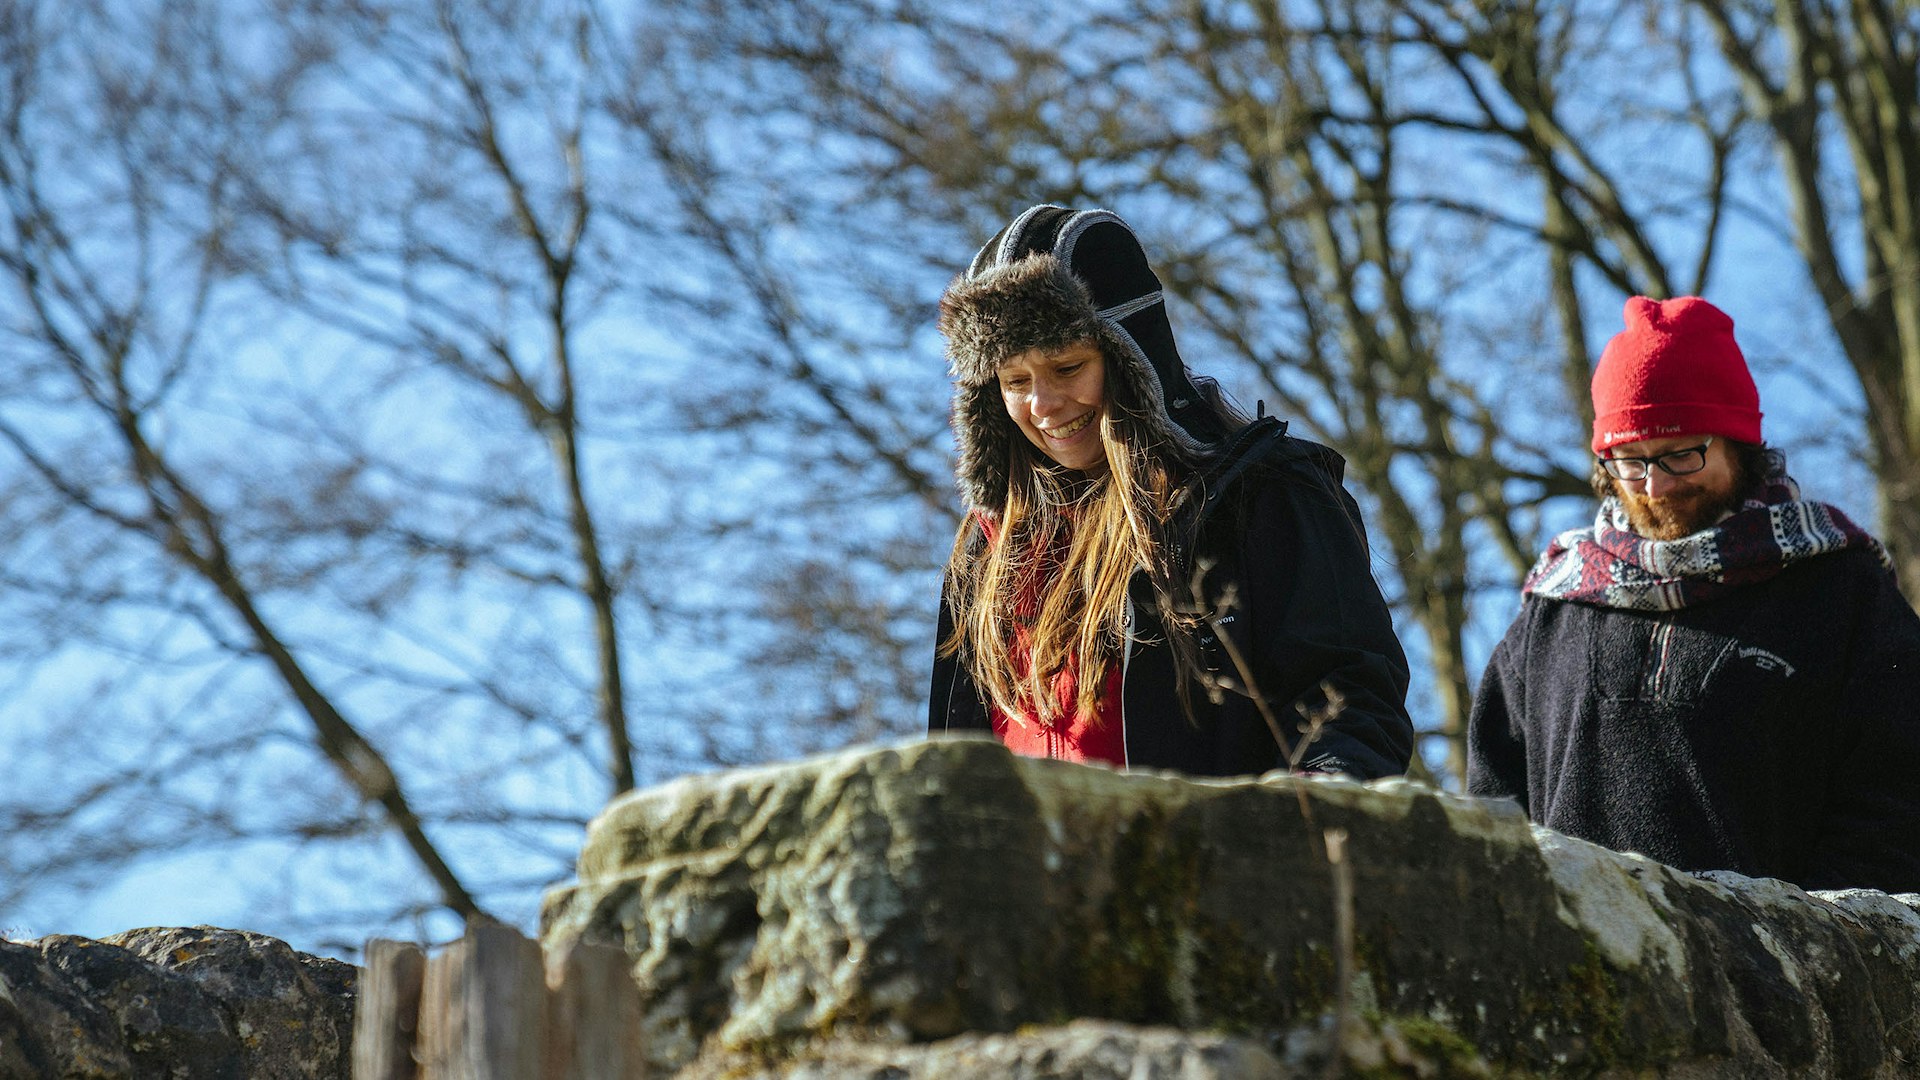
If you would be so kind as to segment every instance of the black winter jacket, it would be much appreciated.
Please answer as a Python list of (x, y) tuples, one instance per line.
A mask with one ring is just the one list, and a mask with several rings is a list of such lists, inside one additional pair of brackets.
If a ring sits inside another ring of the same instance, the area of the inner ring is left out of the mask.
[(1710, 602), (1669, 613), (1632, 612), (1530, 596), (1489, 663), (1470, 716), (1468, 790), (1475, 795), (1516, 797), (1534, 822), (1614, 849), (1636, 851), (1683, 870), (1725, 869), (1791, 881), (1808, 888), (1871, 887), (1891, 891), (1920, 891), (1920, 622), (1874, 554), (1857, 549), (1814, 558)]
[[(1344, 463), (1331, 449), (1285, 435), (1285, 424), (1269, 417), (1240, 430), (1204, 472), (1189, 482), (1189, 494), (1176, 519), (1178, 580), (1189, 580), (1195, 559), (1213, 560), (1203, 582), (1210, 602), (1234, 582), (1239, 602), (1222, 621), (1290, 740), (1298, 738), (1302, 707), (1321, 705), (1323, 681), (1345, 696), (1344, 707), (1303, 755), (1302, 767), (1370, 778), (1403, 773), (1412, 753), (1412, 728), (1404, 703), (1409, 673), (1388, 610), (1370, 571), (1366, 540), (1357, 507), (1339, 483)], [(1132, 615), (1123, 667), (1122, 714), (1127, 766), (1172, 769), (1198, 775), (1258, 774), (1286, 765), (1284, 757), (1251, 698), (1229, 692), (1218, 706), (1196, 685), (1190, 695), (1198, 723), (1188, 723), (1177, 696), (1173, 656), (1163, 634), (1149, 580), (1142, 571), (1132, 579)], [(958, 658), (936, 658), (930, 702), (930, 732), (990, 730), (990, 711)], [(1198, 642), (1209, 671), (1231, 675), (1235, 669), (1220, 642), (1204, 630)], [(951, 613), (943, 600), (938, 634), (943, 642), (951, 629)]]

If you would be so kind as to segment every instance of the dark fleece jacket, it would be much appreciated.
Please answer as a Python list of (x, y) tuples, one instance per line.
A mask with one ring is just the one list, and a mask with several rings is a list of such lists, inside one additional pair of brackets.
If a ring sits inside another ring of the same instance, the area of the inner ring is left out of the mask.
[(1774, 578), (1697, 606), (1666, 613), (1634, 612), (1529, 596), (1487, 668), (1470, 717), (1468, 790), (1475, 795), (1515, 797), (1538, 824), (1615, 849), (1636, 851), (1683, 870), (1724, 869), (1787, 880), (1809, 888), (1871, 887), (1891, 891), (1920, 891), (1920, 621), (1872, 552), (1852, 549), (1796, 564)]
[[(1251, 424), (1223, 444), (1204, 473), (1189, 480), (1191, 495), (1175, 523), (1184, 540), (1175, 555), (1184, 581), (1199, 559), (1212, 564), (1202, 584), (1210, 604), (1232, 587), (1238, 600), (1222, 623), (1290, 740), (1299, 737), (1302, 711), (1324, 705), (1323, 685), (1341, 693), (1345, 704), (1301, 757), (1301, 767), (1370, 778), (1403, 773), (1411, 757), (1414, 733), (1403, 702), (1409, 673), (1389, 613), (1370, 571), (1367, 545), (1358, 509), (1340, 484), (1341, 458), (1328, 448), (1285, 435), (1285, 425), (1270, 418)], [(1229, 692), (1215, 705), (1199, 687), (1190, 695), (1197, 717), (1189, 723), (1179, 703), (1173, 655), (1158, 620), (1151, 582), (1143, 571), (1134, 576), (1129, 644), (1123, 668), (1122, 724), (1128, 766), (1173, 769), (1197, 775), (1258, 774), (1287, 764), (1251, 697)], [(966, 668), (953, 657), (935, 660), (929, 721), (930, 731), (990, 730), (989, 712)], [(1232, 675), (1237, 671), (1225, 649), (1210, 632), (1198, 638), (1204, 664), (1213, 675)], [(943, 599), (939, 632), (944, 641), (952, 626), (950, 612)]]

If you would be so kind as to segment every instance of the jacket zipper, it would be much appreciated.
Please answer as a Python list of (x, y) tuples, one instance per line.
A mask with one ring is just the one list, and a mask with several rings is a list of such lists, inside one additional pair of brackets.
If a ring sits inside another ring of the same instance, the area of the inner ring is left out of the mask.
[(1653, 697), (1664, 698), (1669, 658), (1672, 637), (1672, 623), (1663, 619), (1659, 624), (1656, 633), (1656, 647), (1654, 651), (1654, 668), (1651, 680)]

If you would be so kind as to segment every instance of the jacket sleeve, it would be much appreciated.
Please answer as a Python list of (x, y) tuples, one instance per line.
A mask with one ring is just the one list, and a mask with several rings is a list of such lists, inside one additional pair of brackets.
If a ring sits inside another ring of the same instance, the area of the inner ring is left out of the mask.
[(1298, 728), (1307, 716), (1327, 712), (1327, 689), (1342, 699), (1300, 761), (1303, 769), (1346, 772), (1365, 779), (1404, 773), (1413, 752), (1413, 729), (1405, 705), (1409, 670), (1385, 601), (1371, 573), (1367, 540), (1356, 503), (1324, 465), (1300, 463), (1261, 485), (1245, 532), (1249, 612), (1256, 631), (1253, 664), (1258, 690), (1268, 698), (1281, 725)]
[(943, 583), (937, 628), (928, 709), (928, 734), (962, 730), (991, 730), (986, 711), (972, 680), (958, 656), (944, 657), (939, 655), (939, 645), (947, 639), (952, 629), (952, 615)]
[[(1888, 575), (1863, 608), (1836, 723), (1856, 736), (1828, 772), (1831, 778), (1804, 885), (1809, 888), (1869, 887), (1889, 892), (1920, 892), (1920, 618), (1899, 593)], [(1807, 750), (1813, 755), (1828, 737), (1810, 729)]]
[(928, 709), (928, 734), (937, 734), (947, 730), (949, 705), (960, 666), (958, 657), (942, 657), (939, 652), (940, 644), (946, 640), (952, 631), (952, 618), (947, 596), (947, 587), (943, 580), (939, 607)]
[(1528, 610), (1524, 607), (1494, 651), (1471, 702), (1467, 728), (1467, 760), (1466, 791), (1473, 795), (1492, 798), (1514, 798), (1524, 808), (1528, 807), (1526, 747), (1521, 733), (1514, 727), (1514, 717), (1525, 713), (1525, 687), (1513, 664), (1526, 653), (1523, 646)]

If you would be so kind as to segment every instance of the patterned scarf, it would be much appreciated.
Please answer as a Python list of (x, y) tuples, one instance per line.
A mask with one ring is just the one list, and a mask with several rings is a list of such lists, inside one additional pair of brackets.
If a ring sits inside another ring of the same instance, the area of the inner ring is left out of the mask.
[(1650, 540), (1633, 533), (1618, 498), (1604, 499), (1592, 526), (1558, 534), (1526, 577), (1523, 593), (1620, 609), (1644, 611), (1671, 611), (1709, 601), (1741, 586), (1768, 580), (1796, 562), (1851, 548), (1871, 549), (1891, 574), (1894, 566), (1884, 547), (1834, 506), (1801, 499), (1798, 484), (1786, 473), (1784, 455), (1770, 451), (1766, 478), (1740, 509), (1716, 525), (1673, 541)]

